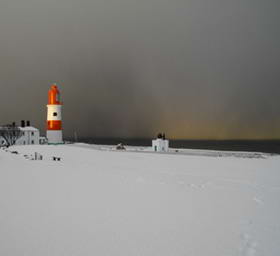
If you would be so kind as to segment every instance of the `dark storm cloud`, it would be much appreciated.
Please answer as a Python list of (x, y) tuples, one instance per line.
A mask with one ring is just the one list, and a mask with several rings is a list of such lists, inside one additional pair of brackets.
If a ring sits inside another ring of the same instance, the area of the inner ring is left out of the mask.
[(242, 0), (188, 0), (184, 1), (150, 0), (136, 1), (130, 0), (98, 1), (51, 0), (47, 1), (33, 0), (0, 0), (0, 80), (1, 92), (0, 111), (1, 123), (30, 118), (39, 128), (44, 129), (46, 110), (45, 106), (48, 87), (51, 82), (57, 82), (63, 94), (64, 105), (64, 123), (66, 135), (71, 136), (76, 129), (80, 136), (107, 136), (142, 137), (153, 136), (160, 130), (164, 130), (170, 137), (193, 138), (280, 138), (280, 87), (279, 62), (280, 58), (279, 1)]

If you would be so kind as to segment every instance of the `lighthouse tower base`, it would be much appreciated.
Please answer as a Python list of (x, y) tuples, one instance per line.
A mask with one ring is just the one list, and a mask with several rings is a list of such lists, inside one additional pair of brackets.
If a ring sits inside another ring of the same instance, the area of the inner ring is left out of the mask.
[(48, 144), (63, 144), (63, 142), (62, 131), (60, 130), (48, 130), (47, 133)]

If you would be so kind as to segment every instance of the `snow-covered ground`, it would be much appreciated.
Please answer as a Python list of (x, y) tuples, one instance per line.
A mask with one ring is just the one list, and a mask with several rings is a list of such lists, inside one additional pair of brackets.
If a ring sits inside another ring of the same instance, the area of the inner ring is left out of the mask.
[[(257, 255), (272, 256), (280, 256), (280, 156), (275, 155), (248, 153), (232, 153), (208, 151), (196, 151), (188, 150), (166, 154), (148, 153), (146, 148), (132, 148), (125, 152), (112, 151), (110, 147), (93, 146), (81, 144), (57, 146), (19, 146), (8, 149), (20, 154), (12, 154), (0, 149), (0, 255), (7, 256), (93, 256), (147, 256), (221, 256), (240, 255), (253, 256)], [(30, 160), (35, 151), (42, 154), (44, 158), (41, 162)], [(61, 161), (51, 161), (52, 156), (62, 157)]]

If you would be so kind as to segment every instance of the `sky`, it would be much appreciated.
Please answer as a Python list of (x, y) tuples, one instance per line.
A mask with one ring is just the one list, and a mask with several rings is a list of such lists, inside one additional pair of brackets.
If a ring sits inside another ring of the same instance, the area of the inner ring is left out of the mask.
[(79, 137), (153, 137), (159, 132), (165, 132), (169, 138), (178, 139), (271, 139), (280, 138), (280, 31), (279, 0), (140, 0), (0, 0), (0, 124), (26, 119), (45, 133), (47, 93), (51, 84), (55, 81), (61, 90), (63, 102), (63, 123), (65, 136), (70, 137), (77, 131)]

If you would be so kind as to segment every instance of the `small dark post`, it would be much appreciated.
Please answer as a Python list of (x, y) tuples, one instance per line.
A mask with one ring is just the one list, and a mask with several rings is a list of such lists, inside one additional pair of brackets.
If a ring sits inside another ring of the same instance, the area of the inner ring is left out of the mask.
[(27, 127), (30, 127), (30, 121), (27, 121), (26, 124)]
[(25, 126), (25, 121), (23, 119), (21, 122), (21, 127), (24, 128)]

